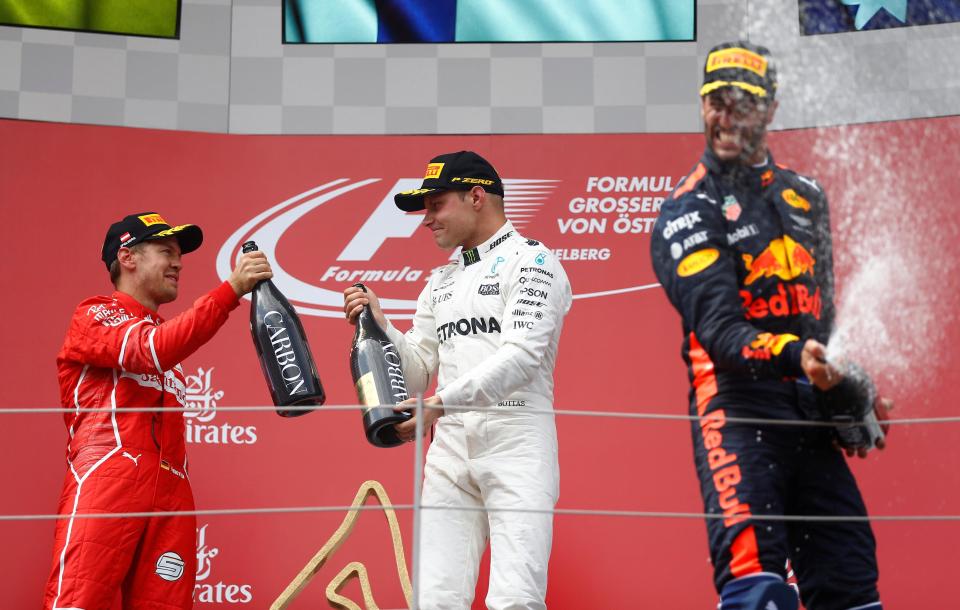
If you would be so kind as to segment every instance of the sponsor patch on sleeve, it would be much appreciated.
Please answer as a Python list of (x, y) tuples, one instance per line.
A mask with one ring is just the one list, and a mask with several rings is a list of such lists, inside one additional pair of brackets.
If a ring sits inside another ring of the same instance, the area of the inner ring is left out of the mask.
[(719, 251), (714, 248), (706, 248), (692, 253), (681, 260), (677, 267), (677, 274), (681, 277), (688, 277), (699, 273), (713, 264), (719, 257)]
[(758, 360), (770, 360), (772, 356), (779, 356), (786, 345), (799, 340), (798, 336), (788, 333), (777, 335), (770, 333), (760, 333), (749, 345), (745, 345), (742, 349), (742, 354), (744, 358)]
[(784, 201), (794, 208), (800, 209), (806, 212), (810, 212), (810, 204), (808, 200), (800, 195), (793, 189), (787, 189), (782, 192), (782, 195)]

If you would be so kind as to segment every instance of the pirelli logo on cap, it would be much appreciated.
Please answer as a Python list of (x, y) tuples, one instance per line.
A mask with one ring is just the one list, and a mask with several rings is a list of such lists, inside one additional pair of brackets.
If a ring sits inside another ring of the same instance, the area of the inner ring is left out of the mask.
[(151, 226), (157, 224), (169, 224), (158, 214), (148, 214), (144, 215), (138, 216), (145, 226)]
[(451, 183), (476, 184), (487, 186), (494, 184), (494, 180), (480, 178), (466, 177), (452, 177), (450, 180)]
[(744, 69), (754, 73), (761, 77), (765, 77), (767, 72), (767, 60), (758, 54), (743, 48), (728, 48), (711, 53), (707, 60), (706, 71), (711, 72), (722, 69)]
[(437, 178), (440, 176), (444, 163), (429, 163), (426, 168), (424, 179)]

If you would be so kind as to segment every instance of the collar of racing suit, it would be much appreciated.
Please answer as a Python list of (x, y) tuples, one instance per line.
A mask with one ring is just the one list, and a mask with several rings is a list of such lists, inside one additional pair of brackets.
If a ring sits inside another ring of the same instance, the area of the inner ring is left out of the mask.
[(473, 248), (466, 250), (462, 250), (458, 261), (461, 268), (469, 266), (478, 262), (485, 257), (492, 251), (505, 242), (509, 237), (516, 232), (511, 222), (508, 219), (490, 238), (481, 244)]
[(720, 160), (708, 146), (704, 152), (701, 161), (708, 170), (725, 181), (735, 183), (739, 186), (762, 188), (763, 174), (775, 166), (773, 156), (768, 148), (766, 163), (756, 166), (744, 165), (738, 162), (725, 162)]
[(164, 321), (157, 312), (146, 307), (129, 294), (120, 291), (116, 291), (110, 296), (115, 300), (121, 304), (127, 311), (136, 316), (153, 322), (159, 324)]

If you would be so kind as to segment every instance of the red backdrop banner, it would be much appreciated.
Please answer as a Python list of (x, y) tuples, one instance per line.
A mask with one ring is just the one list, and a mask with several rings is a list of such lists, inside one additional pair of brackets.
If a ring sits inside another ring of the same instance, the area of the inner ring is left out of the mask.
[[(405, 329), (429, 270), (449, 258), (418, 225), (420, 217), (397, 212), (391, 194), (419, 183), (427, 160), (438, 153), (472, 148), (492, 161), (506, 181), (508, 214), (523, 235), (540, 240), (562, 259), (576, 299), (564, 326), (556, 374), (556, 408), (686, 415), (687, 380), (680, 355), (681, 323), (657, 285), (649, 260), (649, 237), (661, 203), (698, 158), (704, 141), (698, 134), (481, 136), (235, 136), (0, 120), (0, 197), (5, 235), (1, 407), (59, 407), (54, 360), (73, 309), (82, 298), (112, 290), (99, 254), (106, 227), (128, 212), (157, 211), (173, 224), (194, 223), (204, 228), (204, 245), (185, 257), (179, 299), (160, 311), (169, 318), (225, 278), (242, 242), (254, 238), (274, 263), (277, 285), (299, 309), (331, 405), (355, 403), (347, 358), (353, 332), (340, 313), (342, 288), (361, 279), (377, 291), (398, 328)], [(849, 310), (845, 344), (866, 346), (860, 357), (898, 404), (897, 417), (940, 417), (958, 413), (950, 397), (958, 369), (955, 262), (960, 259), (954, 202), (960, 199), (960, 184), (952, 174), (960, 139), (960, 120), (956, 117), (771, 134), (776, 160), (818, 178), (831, 196), (841, 308)], [(252, 346), (246, 300), (215, 338), (184, 363), (188, 384), (187, 429), (192, 479), (199, 509), (346, 506), (366, 479), (381, 481), (395, 504), (413, 502), (413, 446), (384, 450), (366, 444), (358, 412), (319, 412), (286, 420), (271, 412), (222, 411), (223, 407), (269, 404), (268, 393)], [(704, 524), (698, 517), (557, 515), (547, 604), (552, 608), (708, 608), (715, 604)], [(701, 513), (692, 460), (690, 424), (683, 420), (560, 416), (561, 509)], [(199, 516), (197, 608), (266, 608), (342, 523), (345, 510)], [(960, 515), (960, 437), (956, 424), (898, 425), (888, 448), (854, 464), (868, 505), (873, 515)], [(49, 514), (55, 510), (64, 466), (65, 427), (59, 414), (0, 414), (2, 515)], [(956, 522), (877, 522), (883, 600), (891, 607), (937, 607), (951, 592)], [(387, 522), (379, 512), (363, 512), (351, 535), (292, 607), (322, 607), (326, 584), (351, 560), (365, 563), (380, 607), (404, 607)], [(37, 606), (49, 567), (53, 527), (50, 520), (2, 520), (4, 607), (25, 608)], [(413, 547), (411, 511), (398, 513), (408, 564)], [(484, 569), (474, 608), (482, 607), (486, 577)], [(360, 601), (360, 587), (354, 582), (343, 593)], [(857, 325), (872, 315), (879, 326)]]

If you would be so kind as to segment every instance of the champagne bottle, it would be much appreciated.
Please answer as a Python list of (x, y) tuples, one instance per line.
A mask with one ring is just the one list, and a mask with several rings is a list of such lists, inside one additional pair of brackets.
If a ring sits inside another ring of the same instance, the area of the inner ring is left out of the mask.
[(885, 434), (876, 414), (876, 405), (878, 398), (876, 386), (864, 369), (854, 362), (848, 362), (843, 365), (844, 376), (841, 382), (827, 391), (817, 391), (820, 409), (826, 420), (837, 424), (835, 434), (840, 445), (846, 448), (861, 448), (869, 450), (885, 439)]
[[(376, 321), (369, 307), (364, 307), (358, 317), (350, 357), (350, 365), (359, 403), (367, 407), (363, 414), (363, 425), (367, 439), (373, 446), (388, 448), (402, 444), (394, 429), (393, 425), (410, 419), (411, 415), (405, 412), (394, 412), (393, 406), (408, 398), (399, 352)], [(363, 284), (354, 284), (360, 288), (367, 291)]]
[[(250, 322), (254, 345), (273, 401), (278, 414), (284, 417), (292, 417), (308, 413), (311, 409), (302, 407), (322, 405), (326, 399), (303, 328), (294, 308), (269, 279), (258, 282), (251, 294)], [(244, 253), (258, 250), (254, 241), (248, 241), (241, 246)]]

